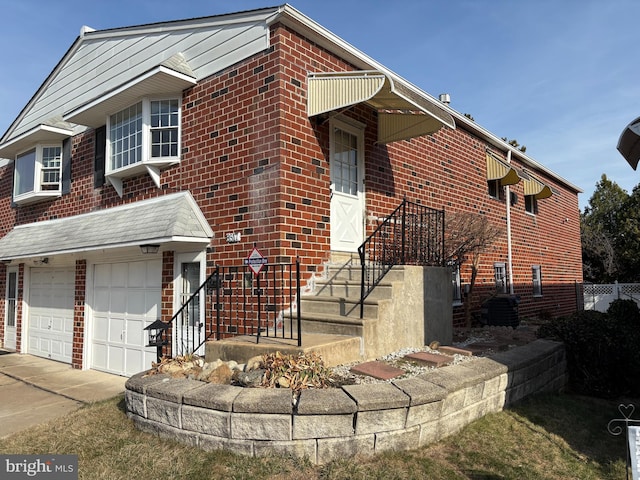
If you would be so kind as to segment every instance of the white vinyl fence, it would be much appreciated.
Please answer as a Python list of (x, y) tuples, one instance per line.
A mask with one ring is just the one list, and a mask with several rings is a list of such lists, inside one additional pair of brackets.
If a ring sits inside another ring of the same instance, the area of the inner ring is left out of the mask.
[(617, 299), (632, 299), (640, 306), (640, 284), (621, 284), (617, 283), (611, 284), (588, 284), (584, 283), (583, 288), (584, 310), (596, 310), (602, 312), (606, 312), (611, 302)]

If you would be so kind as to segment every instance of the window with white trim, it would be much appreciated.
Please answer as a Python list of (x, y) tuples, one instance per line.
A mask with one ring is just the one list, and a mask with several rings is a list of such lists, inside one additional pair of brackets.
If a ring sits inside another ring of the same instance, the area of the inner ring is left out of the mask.
[(166, 159), (174, 160), (179, 158), (180, 126), (180, 101), (176, 99), (153, 100), (143, 99), (143, 100), (114, 114), (109, 117), (107, 130), (108, 134), (107, 144), (109, 149), (107, 171), (113, 171), (140, 163), (153, 163), (157, 160)]
[(61, 192), (62, 162), (63, 151), (62, 144), (38, 144), (34, 147), (15, 156), (14, 168), (14, 186), (13, 190), (14, 202), (19, 203), (39, 197), (54, 196), (59, 196)]
[(461, 305), (462, 303), (461, 276), (460, 278), (460, 265), (457, 263), (451, 263), (452, 277), (452, 283), (453, 301), (453, 305)]
[(500, 200), (505, 200), (504, 188), (501, 183), (500, 179), (493, 180), (487, 180), (488, 190), (489, 196), (495, 199)]
[(535, 215), (538, 211), (537, 198), (536, 200), (535, 195), (525, 195), (525, 210), (527, 213)]
[(542, 297), (542, 286), (541, 269), (541, 265), (533, 265), (532, 268), (533, 297)]
[(494, 274), (496, 290), (499, 293), (507, 293), (507, 286), (506, 267), (505, 263), (494, 263)]
[(106, 166), (105, 177), (109, 179), (120, 195), (122, 195), (122, 179), (142, 173), (146, 170), (159, 187), (160, 168), (180, 162), (181, 123), (181, 102), (178, 98), (160, 99), (144, 98), (139, 102), (109, 116), (107, 120), (106, 133)]

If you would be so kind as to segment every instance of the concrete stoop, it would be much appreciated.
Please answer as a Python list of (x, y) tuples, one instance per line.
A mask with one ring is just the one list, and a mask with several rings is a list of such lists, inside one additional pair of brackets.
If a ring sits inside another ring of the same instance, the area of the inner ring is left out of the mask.
[(356, 362), (361, 360), (361, 341), (359, 337), (326, 334), (309, 333), (302, 336), (302, 345), (298, 348), (297, 341), (287, 339), (263, 337), (256, 343), (256, 337), (242, 336), (216, 341), (207, 342), (205, 346), (205, 361), (210, 362), (220, 359), (224, 361), (234, 360), (240, 363), (245, 363), (252, 357), (279, 351), (284, 354), (293, 354), (314, 352), (320, 355), (324, 361), (325, 365), (330, 367), (342, 364)]
[[(243, 336), (217, 341), (206, 342), (205, 351), (205, 360), (210, 361), (221, 359), (225, 361), (234, 360), (242, 363), (254, 356), (277, 351), (284, 353), (315, 352), (321, 355), (327, 366), (333, 366), (367, 360), (365, 336), (377, 336), (377, 329), (379, 302), (392, 297), (392, 281), (402, 280), (402, 269), (390, 272), (384, 281), (374, 289), (364, 303), (364, 318), (360, 319), (361, 268), (351, 260), (345, 264), (332, 264), (327, 267), (325, 278), (314, 280), (314, 291), (310, 294), (301, 296), (301, 318), (302, 344), (299, 348), (296, 341), (282, 338), (262, 337), (257, 344), (255, 337)], [(286, 337), (291, 332), (285, 332)]]

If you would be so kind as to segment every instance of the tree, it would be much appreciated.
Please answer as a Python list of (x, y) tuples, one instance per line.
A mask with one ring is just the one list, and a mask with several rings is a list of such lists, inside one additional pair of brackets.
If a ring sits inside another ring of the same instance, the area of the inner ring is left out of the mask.
[(620, 269), (621, 262), (620, 249), (623, 241), (622, 220), (626, 215), (626, 211), (629, 206), (629, 196), (626, 191), (610, 180), (603, 173), (581, 217), (581, 231), (583, 262), (583, 271), (586, 280), (598, 283), (609, 283), (615, 280), (623, 280)]
[(457, 213), (448, 213), (446, 218), (445, 235), (445, 258), (461, 266), (468, 262), (471, 273), (468, 294), (469, 300), (464, 303), (465, 321), (467, 327), (471, 327), (471, 300), (480, 262), (481, 255), (488, 251), (497, 240), (505, 234), (504, 228), (496, 226), (487, 220), (485, 216), (471, 212), (459, 212)]
[(626, 200), (623, 206), (618, 213), (617, 218), (617, 233), (615, 243), (616, 254), (618, 261), (619, 281), (630, 283), (640, 282), (640, 184), (633, 189), (632, 193)]

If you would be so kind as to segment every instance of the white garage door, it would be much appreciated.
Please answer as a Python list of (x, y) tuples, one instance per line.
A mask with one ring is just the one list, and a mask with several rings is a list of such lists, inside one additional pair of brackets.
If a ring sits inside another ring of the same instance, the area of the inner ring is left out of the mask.
[(161, 295), (161, 260), (135, 262), (95, 265), (93, 279), (93, 317), (91, 337), (91, 368), (121, 375), (130, 376), (151, 367), (151, 362), (156, 360), (156, 348), (147, 348), (147, 332), (143, 329), (158, 318)]
[(75, 269), (32, 268), (30, 272), (29, 307), (28, 353), (64, 362), (71, 363), (73, 347), (73, 326), (75, 275)]

